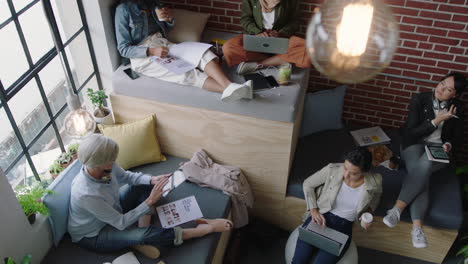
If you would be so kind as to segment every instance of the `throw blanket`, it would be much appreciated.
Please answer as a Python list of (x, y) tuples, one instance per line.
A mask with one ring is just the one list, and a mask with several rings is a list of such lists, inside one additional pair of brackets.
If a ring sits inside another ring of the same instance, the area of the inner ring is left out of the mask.
[(203, 187), (209, 187), (220, 190), (231, 197), (232, 201), (232, 212), (234, 227), (239, 228), (248, 224), (248, 207), (252, 208), (253, 204), (253, 195), (246, 178), (240, 169), (236, 167), (214, 163), (212, 159), (208, 156), (204, 150), (200, 150), (195, 153), (189, 162), (187, 162), (180, 167), (188, 180), (197, 184)]

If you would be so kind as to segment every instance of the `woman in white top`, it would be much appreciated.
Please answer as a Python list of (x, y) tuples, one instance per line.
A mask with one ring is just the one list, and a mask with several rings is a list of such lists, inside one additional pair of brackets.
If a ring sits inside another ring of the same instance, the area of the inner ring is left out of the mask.
[[(352, 225), (355, 220), (359, 219), (364, 212), (371, 212), (375, 210), (379, 202), (382, 191), (382, 178), (380, 174), (374, 174), (368, 172), (371, 166), (372, 157), (369, 151), (363, 148), (357, 148), (345, 154), (345, 159), (344, 163), (331, 163), (305, 180), (303, 186), (309, 216), (302, 226), (306, 227), (312, 220), (316, 223), (336, 230), (350, 236), (340, 256), (336, 256), (323, 250), (318, 249), (304, 241), (298, 239), (293, 259), (291, 264), (309, 263), (312, 256), (317, 249), (318, 251), (314, 264), (333, 264), (338, 262), (349, 247), (352, 235)], [(370, 223), (364, 226), (366, 229), (370, 227)]]

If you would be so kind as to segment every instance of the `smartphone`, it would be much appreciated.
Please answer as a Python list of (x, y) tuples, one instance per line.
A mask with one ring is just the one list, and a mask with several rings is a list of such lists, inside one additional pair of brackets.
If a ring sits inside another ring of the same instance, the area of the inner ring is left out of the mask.
[(131, 68), (128, 68), (124, 70), (125, 73), (133, 80), (134, 80), (140, 77), (138, 74), (139, 73), (134, 72)]
[(270, 75), (271, 76), (267, 76), (264, 78), (266, 78), (268, 83), (271, 88), (278, 87), (279, 87), (279, 85), (274, 77)]

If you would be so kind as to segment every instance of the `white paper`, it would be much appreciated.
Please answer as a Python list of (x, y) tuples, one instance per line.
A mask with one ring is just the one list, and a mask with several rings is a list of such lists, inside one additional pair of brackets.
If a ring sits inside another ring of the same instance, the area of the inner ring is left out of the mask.
[(347, 241), (349, 236), (345, 234), (325, 226), (320, 225), (311, 220), (306, 229), (312, 232), (314, 232), (318, 234), (328, 238), (341, 244), (339, 252), (341, 255), (341, 252), (346, 244)]
[(136, 257), (133, 252), (129, 252), (125, 254), (120, 256), (113, 261), (112, 264), (140, 264), (140, 263)]
[(186, 180), (186, 178), (184, 174), (181, 170), (178, 170), (174, 172), (172, 176), (170, 176), (169, 181), (163, 188), (163, 191), (170, 190), (163, 194), (164, 198), (171, 191), (177, 187)]
[(194, 196), (189, 196), (189, 197), (182, 199), (163, 205), (157, 207), (156, 210), (161, 224), (163, 228), (170, 228), (203, 217), (202, 213), (198, 204)]
[(152, 62), (157, 63), (161, 65), (170, 71), (176, 74), (182, 74), (195, 68), (196, 68), (203, 55), (211, 46), (210, 44), (194, 42), (186, 42), (182, 43), (169, 46), (169, 51), (168, 56), (163, 58), (156, 56), (150, 58)]
[(378, 126), (374, 127), (368, 128), (352, 131), (350, 132), (356, 142), (359, 146), (366, 146), (378, 144), (382, 144), (390, 142), (390, 138), (385, 134), (385, 132)]

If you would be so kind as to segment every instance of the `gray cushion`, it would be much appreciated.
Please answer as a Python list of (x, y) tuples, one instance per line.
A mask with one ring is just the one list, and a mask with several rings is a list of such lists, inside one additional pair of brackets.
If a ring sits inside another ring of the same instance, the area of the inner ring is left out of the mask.
[[(331, 162), (342, 162), (344, 153), (352, 149), (355, 145), (352, 137), (348, 132), (359, 128), (354, 127), (320, 132), (299, 139), (298, 142), (289, 180), (287, 190), (287, 195), (300, 198), (304, 198), (302, 184), (305, 179), (326, 165)], [(460, 183), (454, 172), (453, 168), (448, 167), (432, 175), (430, 187), (430, 207), (426, 216), (425, 223), (430, 226), (451, 229), (458, 229), (462, 226), (463, 217), (462, 202), (460, 190)], [(384, 216), (387, 210), (391, 208), (399, 195), (403, 178), (406, 173), (404, 169), (397, 171), (391, 171), (380, 166), (372, 170), (383, 174), (383, 194), (378, 208), (376, 214), (380, 216)], [(384, 130), (391, 139), (391, 143), (389, 146), (395, 155), (399, 155), (400, 138), (398, 129)], [(405, 210), (401, 217), (402, 221), (411, 222), (409, 210)]]
[(56, 247), (64, 235), (67, 231), (70, 196), (70, 187), (74, 178), (79, 172), (82, 165), (77, 159), (75, 162), (70, 165), (49, 185), (48, 189), (52, 190), (55, 194), (47, 194), (43, 197), (43, 201), (49, 210), (49, 215), (48, 219), (51, 228), (54, 245), (55, 243)]
[(301, 137), (317, 132), (334, 129), (341, 129), (343, 126), (342, 117), (344, 98), (347, 87), (345, 84), (334, 89), (320, 91), (313, 93), (306, 93), (305, 102), (302, 122), (300, 136)]

